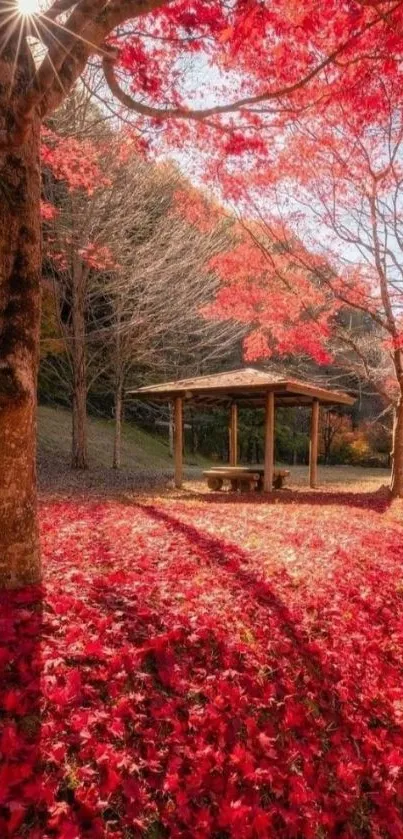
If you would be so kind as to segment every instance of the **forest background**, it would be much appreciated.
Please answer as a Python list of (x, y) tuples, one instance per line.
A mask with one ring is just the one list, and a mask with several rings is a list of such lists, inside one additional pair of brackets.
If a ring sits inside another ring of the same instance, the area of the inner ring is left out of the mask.
[[(299, 239), (279, 228), (264, 222), (261, 207), (254, 203), (249, 213), (231, 200), (224, 201), (184, 175), (179, 162), (172, 157), (157, 161), (144, 140), (108, 116), (81, 84), (44, 128), (42, 144), (42, 212), (44, 235), (39, 402), (72, 409), (72, 468), (88, 469), (87, 415), (113, 420), (115, 430), (111, 466), (120, 468), (123, 421), (133, 422), (168, 442), (172, 436), (172, 418), (169, 407), (146, 406), (125, 397), (126, 391), (146, 383), (236, 368), (245, 364), (264, 365), (285, 375), (317, 380), (334, 388), (346, 389), (358, 398), (349, 412), (323, 411), (321, 422), (321, 462), (346, 463), (373, 466), (389, 466), (393, 413), (393, 371), (383, 330), (378, 329), (369, 315), (327, 289), (325, 306), (320, 282), (308, 260), (313, 258)], [(186, 419), (185, 445), (192, 456), (198, 453), (215, 460), (228, 458), (228, 416), (220, 409), (205, 412), (189, 410)], [(276, 457), (280, 462), (307, 463), (309, 418), (306, 408), (276, 412)], [(240, 462), (259, 462), (263, 453), (263, 412), (244, 410), (240, 412)]]

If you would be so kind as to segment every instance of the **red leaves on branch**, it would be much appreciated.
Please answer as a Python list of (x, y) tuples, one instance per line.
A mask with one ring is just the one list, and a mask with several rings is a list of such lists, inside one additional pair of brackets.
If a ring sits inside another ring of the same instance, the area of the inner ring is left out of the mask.
[(58, 211), (56, 207), (48, 202), (41, 201), (41, 217), (42, 221), (51, 221), (57, 217)]
[(90, 243), (84, 248), (79, 249), (78, 253), (89, 266), (100, 271), (112, 270), (117, 267), (113, 256), (108, 246), (96, 245), (98, 244)]
[[(100, 188), (108, 186), (110, 182), (102, 167), (102, 156), (105, 150), (101, 141), (95, 143), (90, 140), (63, 136), (45, 128), (42, 133), (42, 145), (41, 149), (42, 163), (49, 168), (55, 181), (61, 182), (69, 193), (81, 193), (91, 196)], [(109, 246), (88, 240), (82, 247), (77, 247), (69, 233), (69, 226), (62, 223), (54, 230), (51, 223), (57, 219), (64, 210), (46, 201), (41, 201), (41, 219), (47, 223), (46, 234), (47, 255), (59, 271), (68, 270), (69, 264), (69, 254), (75, 249), (77, 255), (86, 265), (95, 270), (102, 271), (114, 270), (118, 267)], [(127, 139), (126, 152), (128, 156), (133, 155), (134, 143), (130, 134), (126, 134)], [(119, 166), (123, 161), (123, 155), (118, 154), (121, 150), (117, 147)]]
[[(221, 320), (234, 320), (249, 326), (250, 330), (244, 341), (245, 360), (251, 361), (276, 355), (305, 355), (321, 363), (327, 363), (331, 357), (326, 345), (332, 330), (329, 323), (337, 310), (335, 303), (318, 283), (312, 282), (308, 255), (297, 242), (294, 254), (283, 245), (279, 248), (266, 236), (261, 245), (245, 232), (240, 240), (229, 250), (211, 259), (211, 267), (222, 280), (215, 301), (204, 310), (205, 317)], [(302, 255), (300, 264), (296, 259), (296, 251), (301, 249)]]
[(49, 504), (41, 509), (46, 590), (1, 595), (0, 635), (0, 833), (6, 837), (127, 837), (163, 836), (207, 839), (222, 833), (235, 839), (310, 837), (399, 837), (403, 826), (403, 695), (401, 669), (403, 630), (402, 525), (388, 518), (382, 502), (358, 496), (316, 497), (314, 502), (302, 496), (299, 504), (237, 501), (162, 501), (154, 506), (61, 502)]
[(64, 137), (46, 128), (42, 128), (42, 145), (41, 150), (42, 164), (50, 167), (56, 180), (64, 181), (70, 190), (82, 190), (90, 194), (101, 185), (107, 185), (109, 181), (102, 172), (100, 163), (102, 151), (99, 144), (96, 145), (90, 141), (72, 137)]

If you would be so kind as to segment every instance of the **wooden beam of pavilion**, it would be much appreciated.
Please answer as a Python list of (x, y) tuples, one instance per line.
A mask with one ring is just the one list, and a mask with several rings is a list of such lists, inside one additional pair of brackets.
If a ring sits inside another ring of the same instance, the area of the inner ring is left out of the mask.
[(264, 492), (271, 492), (273, 488), (274, 466), (274, 392), (268, 392), (266, 399), (265, 421), (264, 460), (264, 473), (263, 488)]

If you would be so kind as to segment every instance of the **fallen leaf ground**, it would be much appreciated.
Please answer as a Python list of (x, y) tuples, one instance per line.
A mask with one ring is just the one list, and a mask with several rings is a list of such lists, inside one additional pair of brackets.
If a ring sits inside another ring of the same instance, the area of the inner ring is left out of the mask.
[(278, 503), (232, 496), (165, 497), (136, 501), (54, 501), (43, 504), (41, 517), (45, 578), (43, 590), (2, 596), (0, 622), (1, 713), (0, 718), (0, 837), (79, 839), (83, 837), (177, 837), (226, 839), (360, 837), (403, 837), (403, 519), (382, 494), (279, 494)]

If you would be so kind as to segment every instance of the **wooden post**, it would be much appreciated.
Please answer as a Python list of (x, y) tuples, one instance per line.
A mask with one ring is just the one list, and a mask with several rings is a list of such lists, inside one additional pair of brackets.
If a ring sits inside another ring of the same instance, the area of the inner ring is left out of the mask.
[(232, 403), (231, 408), (230, 418), (229, 437), (229, 443), (230, 465), (235, 466), (237, 465), (238, 455), (238, 428), (237, 405)]
[(311, 430), (310, 448), (309, 469), (309, 482), (311, 488), (317, 488), (317, 470), (318, 448), (319, 417), (319, 403), (318, 399), (314, 399), (312, 403)]
[(274, 458), (274, 392), (268, 392), (266, 397), (265, 437), (264, 468), (264, 475), (263, 488), (264, 492), (271, 492), (273, 488)]
[(174, 400), (174, 451), (175, 473), (175, 487), (180, 489), (182, 485), (183, 467), (183, 412), (182, 397), (176, 396)]

